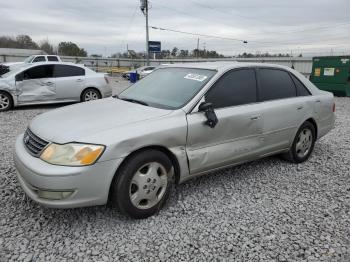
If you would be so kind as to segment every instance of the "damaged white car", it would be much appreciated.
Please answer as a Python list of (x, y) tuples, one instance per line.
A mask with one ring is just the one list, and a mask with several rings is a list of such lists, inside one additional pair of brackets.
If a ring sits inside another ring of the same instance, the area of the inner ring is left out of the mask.
[(105, 75), (101, 73), (97, 73), (86, 67), (70, 63), (54, 62), (50, 63), (47, 62), (25, 65), (12, 70), (0, 76), (0, 111), (5, 111), (17, 106), (25, 105), (70, 102), (88, 101), (108, 97), (112, 95), (112, 90)]

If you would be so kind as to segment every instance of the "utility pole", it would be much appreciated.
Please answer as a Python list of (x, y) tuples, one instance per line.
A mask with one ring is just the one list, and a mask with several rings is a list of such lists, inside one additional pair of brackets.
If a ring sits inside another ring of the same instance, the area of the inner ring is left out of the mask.
[(140, 0), (140, 8), (144, 15), (145, 15), (146, 19), (146, 64), (148, 67), (149, 63), (149, 34), (148, 17), (148, 12), (149, 8), (148, 4), (148, 0)]
[(198, 59), (199, 56), (199, 37), (197, 40), (197, 54), (196, 55)]

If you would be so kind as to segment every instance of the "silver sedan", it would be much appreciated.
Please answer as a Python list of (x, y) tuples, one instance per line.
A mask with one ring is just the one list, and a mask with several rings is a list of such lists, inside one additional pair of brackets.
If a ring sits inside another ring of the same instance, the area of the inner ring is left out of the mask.
[(333, 128), (335, 106), (332, 94), (318, 89), (304, 77), (293, 69), (275, 65), (243, 63), (200, 63), (164, 66), (130, 87), (119, 95), (108, 99), (64, 107), (38, 116), (30, 123), (26, 132), (17, 139), (14, 158), (18, 173), (18, 179), (25, 192), (35, 201), (49, 207), (66, 208), (106, 204), (109, 200), (123, 213), (135, 218), (144, 218), (155, 214), (165, 202), (172, 185), (215, 170), (276, 154), (280, 154), (292, 163), (300, 163), (308, 159), (313, 150), (315, 142)]
[(0, 76), (0, 111), (5, 111), (17, 106), (25, 105), (70, 102), (89, 101), (107, 97), (112, 95), (112, 91), (107, 78), (104, 74), (95, 72), (84, 66), (70, 63), (54, 62), (45, 62), (45, 63), (23, 64), (15, 67), (8, 72)]

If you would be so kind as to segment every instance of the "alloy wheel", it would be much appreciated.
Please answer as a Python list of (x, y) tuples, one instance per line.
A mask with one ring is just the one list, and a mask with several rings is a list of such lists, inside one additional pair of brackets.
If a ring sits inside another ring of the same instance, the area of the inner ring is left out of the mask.
[(89, 90), (89, 91), (85, 93), (85, 95), (84, 100), (86, 101), (90, 101), (99, 99), (99, 98), (98, 94), (94, 91), (93, 90)]
[(132, 203), (136, 208), (143, 209), (148, 209), (158, 204), (166, 192), (168, 181), (168, 175), (166, 170), (164, 166), (157, 162), (151, 162), (142, 166), (134, 175), (131, 181), (129, 191), (129, 196)]
[(299, 158), (302, 158), (306, 156), (309, 152), (311, 148), (313, 141), (313, 136), (311, 130), (306, 128), (301, 131), (298, 137), (298, 139), (296, 145), (296, 153)]
[(9, 97), (3, 94), (0, 94), (0, 110), (4, 110), (8, 108), (10, 105), (10, 101)]

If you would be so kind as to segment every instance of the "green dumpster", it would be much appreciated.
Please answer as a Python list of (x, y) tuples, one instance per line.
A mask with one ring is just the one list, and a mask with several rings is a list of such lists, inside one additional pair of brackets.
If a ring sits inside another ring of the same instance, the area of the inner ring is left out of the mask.
[(327, 57), (314, 57), (312, 71), (310, 79), (319, 89), (328, 91), (332, 92), (337, 96), (350, 96), (350, 56), (331, 56)]

